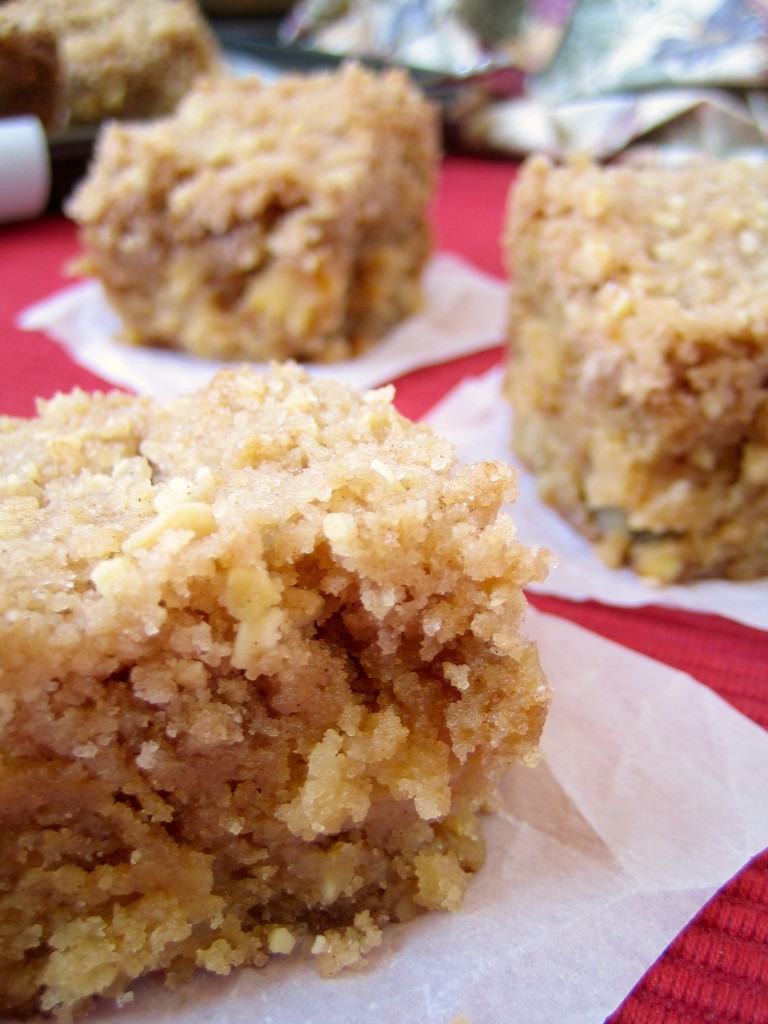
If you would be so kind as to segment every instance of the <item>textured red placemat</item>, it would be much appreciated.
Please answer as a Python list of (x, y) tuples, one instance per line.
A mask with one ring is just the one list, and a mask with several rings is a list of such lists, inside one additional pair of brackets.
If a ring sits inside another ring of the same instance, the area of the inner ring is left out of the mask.
[[(653, 966), (608, 1021), (615, 1024), (768, 1024), (768, 850), (753, 860), (710, 901)], [(717, 617), (651, 606), (638, 609), (611, 608), (594, 602), (574, 603), (552, 597), (534, 596), (531, 602), (544, 611), (565, 616), (584, 627), (694, 676), (747, 716), (768, 729), (768, 634)]]
[(57, 391), (67, 391), (78, 385), (88, 390), (109, 387), (106, 383), (74, 363), (59, 345), (37, 333), (20, 331), (16, 325), (17, 315), (31, 304), (74, 282), (65, 275), (64, 268), (78, 250), (74, 227), (62, 217), (50, 216), (35, 222), (0, 226), (0, 396), (0, 414), (27, 416), (34, 414), (34, 396), (50, 397)]
[(610, 1024), (764, 1024), (768, 1021), (768, 854), (767, 850), (758, 857), (710, 901), (647, 973), (617, 1011), (608, 1018)]

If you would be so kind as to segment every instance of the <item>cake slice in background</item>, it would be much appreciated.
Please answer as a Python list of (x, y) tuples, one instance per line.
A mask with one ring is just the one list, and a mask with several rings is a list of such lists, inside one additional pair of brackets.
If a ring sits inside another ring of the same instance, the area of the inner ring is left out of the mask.
[(536, 156), (525, 163), (511, 194), (504, 239), (511, 289), (506, 393), (514, 410), (514, 448), (534, 472), (540, 494), (593, 542), (609, 566), (629, 565), (642, 575), (665, 583), (713, 576), (748, 580), (768, 573), (768, 166), (700, 158), (677, 169), (646, 163), (602, 167), (579, 159), (561, 167)]
[(253, 78), (218, 77), (200, 82), (171, 117), (146, 125), (111, 125), (102, 133), (91, 170), (67, 209), (79, 226), (85, 256), (77, 269), (98, 277), (124, 325), (124, 338), (132, 343), (165, 346), (216, 359), (294, 359), (330, 362), (360, 353), (421, 304), (421, 273), (431, 249), (426, 211), (433, 192), (439, 154), (439, 116), (402, 71), (377, 74), (350, 65), (341, 71), (307, 76), (287, 76), (268, 86)]

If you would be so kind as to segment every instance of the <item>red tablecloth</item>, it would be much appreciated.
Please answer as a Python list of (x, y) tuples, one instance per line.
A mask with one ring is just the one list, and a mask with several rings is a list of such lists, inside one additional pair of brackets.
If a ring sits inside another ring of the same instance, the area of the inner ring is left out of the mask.
[[(768, 1024), (768, 850), (751, 862), (704, 908), (648, 972), (609, 1019), (612, 1024)], [(629, 610), (606, 607), (593, 602), (578, 604), (550, 597), (535, 597), (534, 604), (691, 674), (764, 728), (768, 728), (768, 635), (719, 618), (650, 607)], [(36, 222), (0, 227), (0, 414), (31, 415), (35, 398), (77, 386), (93, 390), (105, 383), (73, 363), (59, 347), (42, 336), (20, 332), (14, 324), (17, 312), (65, 284), (64, 265), (78, 251), (75, 231), (62, 217), (50, 217)], [(482, 270), (502, 276), (499, 240), (506, 195), (515, 175), (511, 163), (451, 156), (446, 159), (433, 212), (437, 248), (461, 253)], [(480, 373), (502, 359), (501, 345), (484, 353), (411, 374), (397, 382), (397, 405), (405, 414), (417, 418), (464, 376)]]

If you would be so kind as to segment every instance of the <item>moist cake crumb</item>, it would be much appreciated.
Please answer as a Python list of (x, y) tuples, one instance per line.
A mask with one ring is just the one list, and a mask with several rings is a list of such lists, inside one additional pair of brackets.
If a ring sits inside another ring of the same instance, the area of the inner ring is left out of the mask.
[(361, 394), (287, 364), (260, 375), (249, 369), (225, 370), (204, 390), (163, 404), (128, 395), (71, 393), (41, 403), (35, 420), (0, 419), (0, 1012), (51, 1012), (62, 1019), (84, 1012), (97, 995), (125, 1000), (135, 979), (154, 971), (176, 984), (198, 969), (221, 973), (304, 951), (326, 975), (353, 964), (381, 942), (383, 925), (432, 909), (455, 910), (484, 857), (479, 814), (493, 805), (496, 783), (510, 762), (534, 763), (549, 697), (534, 645), (521, 634), (526, 583), (543, 578), (549, 556), (519, 543), (504, 503), (514, 497), (511, 470), (497, 462), (455, 467), (451, 445), (395, 412), (391, 387)]

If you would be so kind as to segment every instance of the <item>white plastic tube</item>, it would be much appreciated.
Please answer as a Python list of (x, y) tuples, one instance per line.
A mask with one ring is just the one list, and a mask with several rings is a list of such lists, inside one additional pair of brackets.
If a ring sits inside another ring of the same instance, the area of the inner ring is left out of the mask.
[(0, 223), (33, 218), (43, 213), (50, 195), (51, 181), (51, 163), (45, 131), (37, 118), (28, 116), (0, 119)]

